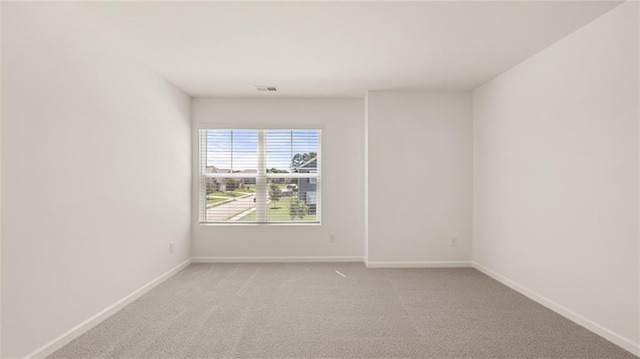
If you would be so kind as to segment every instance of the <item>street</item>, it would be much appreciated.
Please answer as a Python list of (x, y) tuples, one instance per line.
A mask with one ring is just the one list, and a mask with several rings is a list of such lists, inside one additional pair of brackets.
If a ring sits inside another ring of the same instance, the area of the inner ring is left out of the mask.
[(240, 213), (253, 207), (256, 207), (253, 199), (255, 195), (249, 195), (249, 196), (238, 198), (234, 201), (223, 204), (213, 207), (207, 209), (206, 216), (206, 222), (217, 222), (224, 221), (228, 218)]

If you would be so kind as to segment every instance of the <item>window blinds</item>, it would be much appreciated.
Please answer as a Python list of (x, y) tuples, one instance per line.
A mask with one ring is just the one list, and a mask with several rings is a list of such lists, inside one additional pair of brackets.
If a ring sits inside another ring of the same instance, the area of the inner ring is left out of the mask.
[(316, 129), (200, 129), (199, 133), (200, 173), (200, 223), (220, 223), (237, 224), (260, 223), (320, 223), (321, 193), (320, 160), (320, 142), (321, 131)]

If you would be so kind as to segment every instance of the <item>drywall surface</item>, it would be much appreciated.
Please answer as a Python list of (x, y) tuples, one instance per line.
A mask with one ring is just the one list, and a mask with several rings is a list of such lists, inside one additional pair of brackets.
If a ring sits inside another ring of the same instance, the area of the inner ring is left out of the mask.
[[(640, 70), (639, 70), (637, 74), (637, 81), (638, 91), (636, 95), (637, 99), (638, 113), (639, 123), (640, 123), (640, 74)], [(637, 31), (637, 43), (640, 43), (640, 10), (640, 6), (636, 6), (637, 16), (637, 25), (636, 23)], [(639, 227), (638, 240), (638, 259), (640, 262), (640, 208), (638, 214), (638, 223)], [(637, 47), (637, 68), (640, 69), (640, 48), (640, 44)], [(637, 341), (637, 350), (640, 354), (640, 329), (639, 327), (638, 332)], [(640, 328), (640, 300), (639, 299), (637, 303), (638, 309), (638, 325)], [(639, 124), (638, 129), (638, 136), (639, 140), (638, 151), (640, 150), (640, 124)], [(638, 276), (638, 289), (639, 293), (638, 295), (640, 298), (640, 274)], [(640, 186), (640, 162), (639, 163), (639, 178), (638, 185)], [(639, 207), (640, 205), (640, 188), (639, 189), (638, 193)], [(639, 152), (638, 159), (640, 161), (640, 152)], [(640, 265), (638, 269), (640, 273)]]
[[(0, 109), (0, 318), (2, 318), (2, 298), (1, 294), (2, 282), (2, 228), (1, 224), (2, 202), (2, 197), (1, 193), (2, 185), (2, 162), (1, 164), (2, 153), (1, 148), (2, 150), (2, 112)], [(2, 49), (0, 45), (0, 85), (2, 82)], [(0, 324), (0, 357), (2, 354), (2, 327)], [(2, 5), (0, 2), (0, 35), (1, 37), (2, 21)], [(0, 100), (2, 97), (2, 86), (0, 86)], [(0, 41), (1, 44), (1, 38)]]
[[(472, 190), (471, 92), (410, 92), (396, 91), (382, 92), (374, 91), (367, 94), (368, 164), (368, 263), (385, 262), (395, 263), (412, 262), (417, 265), (433, 262), (462, 262), (471, 260), (471, 208)], [(452, 246), (452, 238), (456, 239), (456, 247)]]
[[(88, 30), (63, 4), (43, 3), (3, 3), (2, 24), (2, 248), (2, 358), (13, 358), (27, 355), (190, 257), (190, 203), (191, 183), (189, 98), (149, 71), (132, 63)], [(168, 248), (172, 240), (177, 250), (171, 255)]]
[(610, 331), (617, 336), (617, 343), (638, 343), (639, 264), (638, 234), (638, 58), (637, 3), (628, 1), (473, 92), (474, 130), (474, 191), (473, 260), (480, 265), (520, 285), (592, 322), (604, 332)]
[[(281, 126), (294, 128), (298, 126), (322, 128), (322, 204), (321, 225), (199, 225), (198, 220), (198, 191), (193, 192), (193, 255), (196, 259), (204, 257), (252, 259), (270, 257), (362, 257), (364, 237), (364, 122), (363, 99), (227, 99), (197, 98), (192, 101), (193, 126), (195, 130), (208, 124), (224, 124), (231, 128), (247, 126), (257, 128), (273, 126)], [(193, 179), (193, 188), (198, 189), (197, 146), (194, 142), (193, 151), (194, 168)], [(335, 243), (330, 242), (330, 234), (335, 235)]]

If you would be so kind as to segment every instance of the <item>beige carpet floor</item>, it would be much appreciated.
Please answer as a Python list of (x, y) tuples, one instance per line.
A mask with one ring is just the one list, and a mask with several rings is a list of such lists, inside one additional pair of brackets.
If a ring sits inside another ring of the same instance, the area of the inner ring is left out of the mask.
[(49, 358), (635, 358), (633, 355), (473, 269), (369, 269), (358, 263), (286, 264), (193, 264), (94, 328), (53, 354)]

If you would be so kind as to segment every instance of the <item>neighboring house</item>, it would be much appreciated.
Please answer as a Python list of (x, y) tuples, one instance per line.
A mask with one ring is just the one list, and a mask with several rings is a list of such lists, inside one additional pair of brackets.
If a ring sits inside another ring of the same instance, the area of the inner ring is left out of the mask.
[[(289, 183), (290, 181), (290, 179), (284, 178), (270, 178), (269, 182), (270, 181), (272, 183)], [(287, 173), (289, 172), (283, 171), (281, 171), (274, 168), (273, 168), (265, 170), (268, 173), (274, 174), (283, 173)]]
[[(256, 184), (256, 180), (255, 177), (249, 177), (250, 178), (245, 178), (241, 179), (242, 183), (246, 185), (254, 185)], [(257, 170), (253, 169), (247, 169), (240, 172), (243, 173), (251, 174), (254, 176), (257, 172)]]
[(231, 170), (227, 169), (221, 169), (214, 166), (207, 166), (206, 169), (206, 173), (231, 173)]
[[(207, 193), (215, 192), (218, 191), (222, 192), (226, 191), (226, 184), (219, 179), (213, 178), (206, 178), (207, 188)], [(227, 169), (220, 169), (213, 166), (206, 166), (206, 173), (231, 173), (231, 170)]]
[[(317, 194), (317, 184), (315, 178), (299, 178), (298, 181), (298, 198), (309, 206), (309, 214), (316, 214)], [(302, 164), (296, 168), (298, 173), (317, 173), (317, 157), (315, 157), (310, 160)]]

